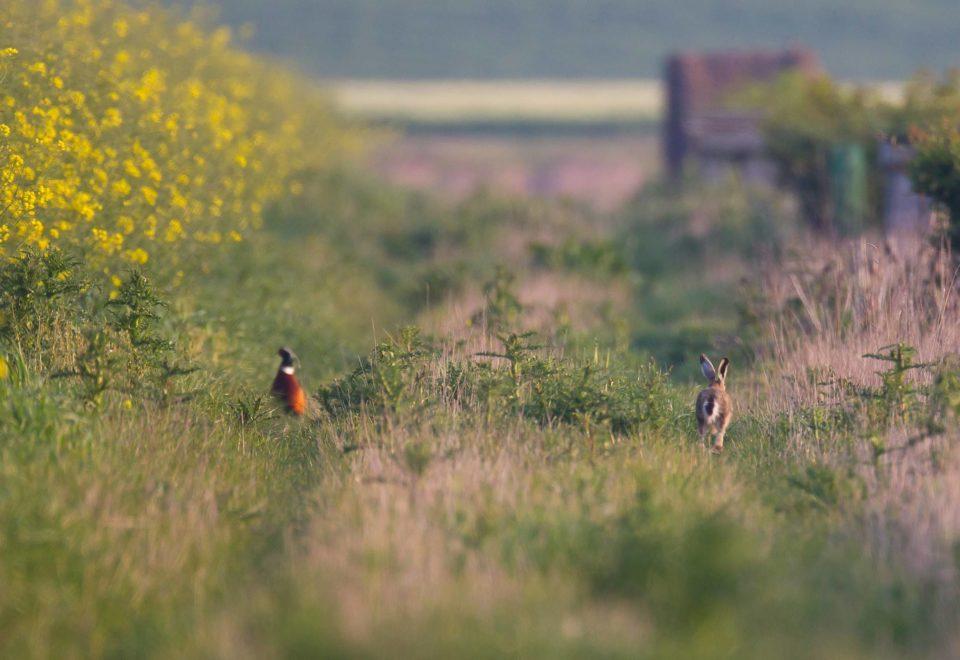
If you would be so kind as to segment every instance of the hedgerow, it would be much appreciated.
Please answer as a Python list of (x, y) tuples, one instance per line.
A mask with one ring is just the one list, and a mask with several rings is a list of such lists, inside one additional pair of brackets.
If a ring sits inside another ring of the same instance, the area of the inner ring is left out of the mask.
[(304, 80), (263, 63), (233, 47), (230, 31), (224, 28), (208, 32), (195, 22), (157, 7), (135, 8), (110, 0), (12, 0), (5, 5), (0, 31), (0, 253), (13, 256), (24, 247), (72, 249), (111, 275), (124, 265), (150, 266), (174, 273), (199, 246), (239, 241), (260, 224), (263, 205), (283, 193), (289, 174), (305, 166), (329, 163), (355, 144), (352, 133), (344, 130), (319, 92)]
[(444, 407), (475, 412), (489, 420), (524, 417), (544, 426), (571, 425), (589, 432), (596, 428), (617, 435), (662, 428), (677, 418), (667, 374), (651, 363), (633, 370), (598, 359), (557, 358), (549, 355), (533, 333), (504, 332), (497, 335), (501, 350), (460, 356), (442, 344), (423, 338), (418, 328), (408, 327), (379, 344), (351, 373), (320, 388), (319, 398), (328, 414), (337, 419), (370, 413), (391, 416), (416, 416)]

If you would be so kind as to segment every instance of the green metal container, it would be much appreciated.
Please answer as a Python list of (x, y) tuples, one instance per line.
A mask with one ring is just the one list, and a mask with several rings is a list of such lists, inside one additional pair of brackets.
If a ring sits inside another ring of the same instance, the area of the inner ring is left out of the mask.
[(842, 235), (853, 235), (863, 230), (867, 221), (868, 205), (868, 174), (866, 152), (862, 145), (852, 143), (831, 145), (828, 160), (830, 181), (833, 223), (836, 231)]

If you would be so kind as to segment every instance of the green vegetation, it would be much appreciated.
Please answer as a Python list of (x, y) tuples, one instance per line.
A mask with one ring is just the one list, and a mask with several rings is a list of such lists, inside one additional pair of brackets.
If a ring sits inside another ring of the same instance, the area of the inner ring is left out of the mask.
[(414, 0), (386, 3), (375, 0), (328, 0), (298, 1), (218, 0), (213, 3), (224, 20), (234, 25), (254, 25), (253, 45), (260, 50), (295, 61), (312, 74), (332, 78), (634, 78), (658, 77), (663, 55), (678, 49), (779, 47), (796, 42), (816, 48), (832, 73), (846, 78), (875, 79), (903, 78), (923, 67), (939, 70), (957, 60), (958, 48), (952, 30), (955, 5), (949, 0), (924, 0), (906, 5), (888, 0), (850, 0), (841, 4), (825, 0), (797, 4), (748, 0), (733, 4), (704, 0), (688, 1), (680, 7), (667, 0), (591, 2), (583, 0), (464, 1)]
[[(182, 274), (165, 266), (161, 244), (145, 262), (103, 272), (103, 261), (72, 245), (10, 243), (0, 271), (0, 653), (12, 657), (378, 657), (598, 656), (613, 657), (944, 657), (953, 651), (960, 612), (957, 421), (960, 410), (960, 309), (951, 254), (932, 245), (860, 240), (819, 242), (780, 197), (743, 188), (734, 181), (683, 193), (651, 186), (619, 214), (598, 216), (571, 205), (477, 196), (454, 206), (387, 187), (351, 167), (333, 168), (327, 160), (287, 176), (263, 209), (262, 226), (237, 243), (200, 242)], [(697, 440), (692, 402), (701, 384), (693, 356), (720, 350), (733, 358), (728, 384), (737, 406), (723, 456), (713, 456)], [(291, 345), (304, 361), (299, 376), (312, 397), (310, 415), (292, 419), (267, 394), (279, 345)], [(351, 130), (332, 122), (331, 143)]]
[(941, 205), (948, 214), (950, 240), (955, 249), (960, 249), (960, 173), (960, 133), (955, 124), (948, 119), (944, 119), (941, 124), (926, 130), (917, 130), (913, 135), (917, 148), (917, 157), (911, 162), (910, 171), (916, 189)]
[(781, 181), (797, 195), (803, 217), (815, 228), (849, 235), (860, 233), (866, 226), (880, 227), (886, 184), (878, 159), (880, 141), (916, 148), (919, 156), (910, 165), (916, 188), (953, 211), (958, 211), (955, 189), (955, 155), (950, 155), (960, 108), (960, 77), (953, 71), (941, 77), (919, 73), (904, 86), (902, 97), (894, 101), (870, 86), (844, 86), (825, 76), (812, 78), (786, 74), (772, 84), (745, 89), (730, 99), (730, 103), (759, 109), (765, 114), (764, 135), (770, 157), (777, 165)]
[[(396, 295), (393, 280), (414, 281), (458, 255), (465, 272), (484, 270), (483, 245), (520, 234), (523, 224), (488, 225), (488, 237), (465, 239), (405, 194), (387, 190), (365, 199), (365, 184), (344, 173), (303, 180), (303, 193), (273, 210), (269, 229), (212, 267), (203, 285), (161, 303), (156, 287), (133, 273), (113, 299), (72, 284), (84, 271), (55, 252), (10, 263), (4, 282), (40, 279), (33, 305), (10, 315), (2, 394), (4, 570), (4, 648), (15, 654), (358, 655), (562, 654), (737, 656), (939, 654), (958, 612), (953, 579), (942, 578), (956, 533), (948, 525), (921, 537), (924, 563), (891, 530), (940, 509), (943, 495), (930, 492), (929, 513), (894, 504), (901, 462), (933, 460), (923, 479), (952, 484), (951, 422), (957, 414), (957, 364), (928, 349), (930, 313), (916, 316), (918, 360), (909, 346), (873, 347), (859, 371), (792, 375), (818, 364), (762, 347), (786, 336), (807, 347), (794, 303), (769, 297), (753, 313), (753, 336), (738, 325), (737, 273), (710, 270), (755, 253), (749, 210), (765, 203), (746, 191), (730, 197), (718, 216), (702, 216), (703, 203), (650, 191), (608, 231), (633, 235), (619, 266), (610, 269), (593, 231), (578, 252), (569, 246), (584, 218), (556, 208), (545, 217), (568, 237), (544, 260), (545, 248), (499, 254), (516, 275), (491, 271), (474, 299), (470, 277), (447, 290), (454, 300), (477, 300), (464, 316)], [(719, 327), (759, 338), (760, 363), (735, 358), (731, 387), (739, 404), (727, 455), (716, 459), (696, 444), (689, 363), (675, 379), (644, 357), (688, 336), (689, 349), (705, 346)], [(545, 277), (627, 287), (640, 303), (607, 301), (628, 318), (628, 342), (595, 322), (592, 302), (568, 298), (560, 315), (542, 316), (525, 287)], [(309, 421), (288, 420), (264, 394), (274, 367), (273, 347), (291, 337), (306, 361), (302, 378), (317, 400)], [(363, 325), (413, 319), (439, 330), (452, 320), (459, 319), (453, 334), (431, 336), (412, 328), (384, 334), (367, 358), (348, 359), (371, 341)], [(826, 328), (836, 292), (812, 283), (823, 276), (818, 263), (799, 272), (803, 296)], [(93, 397), (96, 368), (69, 370), (106, 359), (114, 377)], [(106, 346), (84, 339), (100, 314), (108, 321)], [(182, 370), (158, 381), (149, 376), (156, 356)], [(350, 210), (325, 193), (332, 181), (357, 204)], [(474, 199), (463, 216), (505, 207)], [(305, 208), (313, 208), (320, 232), (304, 233)], [(39, 321), (41, 348), (23, 344)], [(655, 343), (640, 319), (663, 325)], [(853, 348), (860, 341), (856, 324), (842, 331)], [(692, 310), (688, 301), (730, 297)], [(654, 259), (667, 248), (684, 259)], [(383, 208), (418, 209), (380, 216)], [(396, 247), (445, 245), (437, 251)], [(889, 271), (878, 282), (899, 286)], [(925, 277), (903, 263), (906, 277)]]

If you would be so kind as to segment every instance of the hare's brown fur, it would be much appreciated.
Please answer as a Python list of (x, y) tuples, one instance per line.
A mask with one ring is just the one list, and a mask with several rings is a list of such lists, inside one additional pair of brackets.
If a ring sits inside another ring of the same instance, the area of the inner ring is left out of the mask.
[(714, 452), (722, 452), (725, 433), (732, 418), (732, 402), (725, 388), (726, 371), (729, 365), (729, 359), (725, 357), (720, 361), (718, 368), (714, 369), (713, 365), (705, 355), (701, 354), (700, 359), (701, 368), (710, 385), (699, 393), (696, 402), (696, 415), (698, 426), (698, 431), (702, 441), (708, 433), (715, 435), (712, 447)]

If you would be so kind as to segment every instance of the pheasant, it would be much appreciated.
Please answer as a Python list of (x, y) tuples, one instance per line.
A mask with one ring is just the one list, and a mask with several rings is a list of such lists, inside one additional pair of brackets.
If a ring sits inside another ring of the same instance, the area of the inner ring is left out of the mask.
[(306, 395), (295, 375), (294, 361), (298, 358), (289, 348), (279, 348), (278, 354), (281, 358), (281, 364), (272, 385), (272, 392), (285, 406), (288, 412), (297, 416), (302, 416), (306, 411)]

